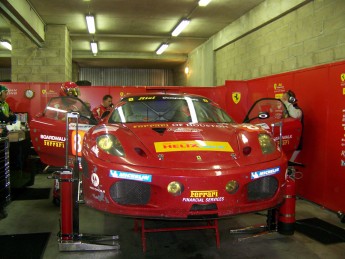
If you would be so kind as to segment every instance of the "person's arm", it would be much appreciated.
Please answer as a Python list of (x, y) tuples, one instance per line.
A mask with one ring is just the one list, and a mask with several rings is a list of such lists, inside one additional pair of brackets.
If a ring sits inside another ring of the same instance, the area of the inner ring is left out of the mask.
[(285, 105), (289, 113), (290, 117), (296, 118), (300, 119), (302, 116), (302, 110), (298, 108), (294, 107), (294, 105), (293, 104), (288, 102), (284, 102)]
[(8, 117), (10, 122), (15, 122), (17, 119), (16, 115), (14, 114), (10, 108), (9, 106), (9, 117)]
[(15, 122), (16, 120), (16, 115), (12, 112), (9, 113), (9, 116), (6, 116), (3, 112), (1, 108), (0, 110), (0, 123), (4, 123)]
[(0, 110), (0, 123), (8, 123), (9, 122), (9, 118), (3, 113), (1, 109)]

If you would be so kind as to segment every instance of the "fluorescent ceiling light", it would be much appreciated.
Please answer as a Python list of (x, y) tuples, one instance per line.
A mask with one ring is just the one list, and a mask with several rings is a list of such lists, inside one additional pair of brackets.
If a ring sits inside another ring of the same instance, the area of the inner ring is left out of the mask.
[(2, 40), (0, 41), (1, 45), (2, 45), (6, 48), (10, 50), (12, 50), (12, 47), (10, 42), (6, 40)]
[(95, 32), (95, 20), (93, 15), (87, 15), (86, 17), (86, 21), (89, 33), (92, 34), (96, 33)]
[(185, 20), (182, 20), (179, 24), (174, 30), (172, 33), (172, 36), (178, 36), (185, 28), (190, 22), (191, 21), (187, 19), (183, 19)]
[(203, 7), (208, 5), (209, 4), (211, 0), (199, 0), (198, 4), (200, 5), (198, 6), (203, 6)]
[(92, 53), (96, 56), (96, 55), (98, 52), (98, 46), (97, 42), (91, 42), (91, 49)]
[(161, 54), (168, 48), (169, 44), (165, 43), (163, 43), (163, 45), (162, 43), (156, 52), (157, 55), (160, 55)]

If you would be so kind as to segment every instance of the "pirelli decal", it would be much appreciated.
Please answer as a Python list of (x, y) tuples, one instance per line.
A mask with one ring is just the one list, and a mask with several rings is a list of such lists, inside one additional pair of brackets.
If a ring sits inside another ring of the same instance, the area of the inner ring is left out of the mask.
[(228, 142), (210, 141), (191, 140), (189, 141), (178, 141), (160, 142), (156, 142), (154, 143), (156, 152), (166, 152), (187, 151), (213, 151), (230, 152), (234, 152), (233, 148), (232, 148)]

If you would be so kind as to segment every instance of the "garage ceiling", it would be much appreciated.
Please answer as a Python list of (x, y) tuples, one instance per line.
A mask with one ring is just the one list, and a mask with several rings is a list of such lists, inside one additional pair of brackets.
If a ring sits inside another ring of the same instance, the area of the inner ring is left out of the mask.
[[(59, 24), (67, 24), (72, 42), (72, 59), (82, 67), (116, 67), (139, 68), (173, 68), (186, 62), (187, 54), (203, 43), (212, 36), (265, 0), (212, 0), (207, 7), (198, 7), (198, 0), (60, 0), (56, 1), (46, 0), (27, 0), (36, 11), (46, 25)], [(170, 36), (172, 31), (182, 18), (187, 18), (192, 21), (183, 32), (177, 37)], [(96, 24), (96, 33), (92, 35), (88, 33), (84, 16), (90, 13), (95, 16)], [(10, 38), (9, 21), (0, 15), (0, 38)], [(0, 66), (10, 66), (10, 52), (0, 46)], [(94, 57), (90, 50), (90, 43), (93, 39), (99, 43), (99, 53)], [(162, 42), (170, 43), (168, 49), (161, 55), (156, 55), (155, 52)]]

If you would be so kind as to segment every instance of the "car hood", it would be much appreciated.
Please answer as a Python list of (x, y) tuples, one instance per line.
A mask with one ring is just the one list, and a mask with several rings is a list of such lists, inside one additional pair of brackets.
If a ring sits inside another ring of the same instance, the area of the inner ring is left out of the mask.
[[(264, 132), (258, 128), (255, 130), (246, 128), (241, 125), (220, 123), (163, 123), (159, 124), (155, 123), (153, 124), (126, 124), (127, 129), (131, 132), (140, 143), (145, 151), (153, 158), (159, 160), (163, 163), (172, 163), (171, 166), (178, 167), (190, 166), (203, 167), (218, 165), (223, 168), (226, 167), (235, 167), (253, 164), (275, 159), (281, 156), (278, 151), (273, 155), (263, 155), (258, 140), (258, 134)], [(241, 140), (244, 135), (253, 150), (248, 157), (243, 154), (244, 145)]]
[[(100, 127), (96, 127), (87, 134), (91, 134), (88, 139), (96, 140), (97, 135), (105, 134), (111, 134), (117, 137), (124, 149), (125, 153), (125, 157), (118, 157), (99, 152), (96, 157), (103, 160), (115, 163), (124, 163), (133, 165), (163, 167), (177, 168), (222, 169), (267, 162), (281, 157), (281, 152), (277, 150), (271, 154), (267, 155), (263, 155), (258, 140), (258, 134), (266, 131), (258, 128), (254, 130), (234, 124), (200, 123), (146, 123), (148, 124), (126, 123), (128, 124), (106, 125)], [(243, 148), (250, 145), (252, 152), (248, 155), (244, 155)], [(95, 143), (86, 142), (86, 146), (91, 150)], [(246, 139), (247, 144), (243, 144), (243, 139)]]
[(153, 125), (150, 127), (142, 127), (142, 125), (129, 125), (128, 127), (142, 144), (148, 149), (150, 153), (162, 156), (166, 159), (179, 160), (187, 159), (190, 161), (197, 161), (196, 155), (202, 156), (204, 161), (209, 160), (228, 160), (231, 158), (231, 154), (238, 153), (238, 143), (236, 129), (227, 124), (190, 124), (169, 124)]

